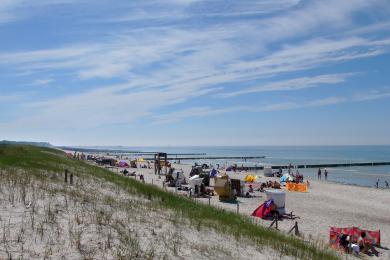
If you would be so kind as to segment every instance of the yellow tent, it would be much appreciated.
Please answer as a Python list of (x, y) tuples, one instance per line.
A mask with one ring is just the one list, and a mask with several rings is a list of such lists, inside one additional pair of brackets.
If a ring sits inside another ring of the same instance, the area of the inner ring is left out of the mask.
[(137, 158), (137, 162), (144, 162), (144, 158), (140, 157), (141, 158)]
[(254, 181), (258, 178), (256, 176), (249, 174), (244, 178), (245, 183), (246, 182), (256, 182)]
[(298, 183), (287, 182), (286, 185), (286, 189), (289, 191), (303, 192), (307, 192), (307, 184), (305, 183), (300, 183), (296, 184)]

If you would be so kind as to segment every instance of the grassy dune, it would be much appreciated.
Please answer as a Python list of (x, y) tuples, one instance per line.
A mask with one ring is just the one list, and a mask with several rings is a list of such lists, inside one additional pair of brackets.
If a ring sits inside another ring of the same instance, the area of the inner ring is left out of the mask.
[[(285, 256), (301, 259), (338, 259), (338, 256), (317, 244), (305, 242), (292, 236), (288, 236), (282, 233), (253, 224), (250, 218), (230, 212), (207, 206), (162, 190), (154, 186), (141, 183), (132, 179), (117, 175), (107, 170), (79, 161), (68, 159), (62, 151), (46, 148), (28, 146), (6, 145), (0, 145), (0, 162), (1, 178), (8, 178), (10, 172), (21, 170), (26, 174), (19, 174), (17, 178), (32, 178), (43, 181), (48, 180), (55, 181), (63, 185), (63, 172), (67, 169), (74, 174), (77, 182), (93, 178), (117, 187), (130, 196), (138, 197), (147, 202), (149, 209), (155, 209), (161, 211), (168, 210), (174, 212), (178, 216), (188, 222), (190, 226), (199, 230), (211, 229), (217, 232), (232, 236), (239, 242), (249, 241), (259, 249), (272, 248), (280, 257)], [(61, 188), (57, 188), (57, 192), (64, 192)]]

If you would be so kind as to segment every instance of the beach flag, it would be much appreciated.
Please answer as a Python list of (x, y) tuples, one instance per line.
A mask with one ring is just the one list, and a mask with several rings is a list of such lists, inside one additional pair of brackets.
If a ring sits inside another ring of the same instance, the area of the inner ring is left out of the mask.
[(330, 227), (329, 242), (331, 247), (336, 248), (338, 248), (339, 244), (339, 236), (343, 233), (351, 237), (352, 240), (355, 241), (360, 237), (361, 232), (365, 231), (366, 235), (365, 242), (367, 242), (373, 245), (381, 246), (380, 245), (380, 230), (375, 231), (365, 230), (355, 227), (340, 228), (334, 227)]

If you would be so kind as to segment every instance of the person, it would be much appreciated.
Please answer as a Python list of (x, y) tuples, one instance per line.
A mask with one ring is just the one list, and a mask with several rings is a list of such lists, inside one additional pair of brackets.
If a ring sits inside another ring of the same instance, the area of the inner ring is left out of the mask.
[(301, 175), (298, 170), (296, 170), (295, 179), (295, 180), (297, 184), (301, 182)]
[(318, 180), (321, 180), (321, 170), (319, 167), (318, 171), (317, 176), (318, 174)]
[(339, 239), (339, 246), (343, 248), (345, 252), (347, 252), (349, 245), (349, 236), (347, 234), (341, 233)]
[(375, 188), (379, 188), (379, 184), (380, 180), (378, 177), (378, 179), (375, 186), (377, 187)]
[(325, 180), (327, 180), (328, 174), (327, 168), (326, 170), (325, 168), (324, 173)]
[(140, 178), (140, 182), (141, 180), (144, 184), (145, 182), (144, 177), (141, 173)]
[(264, 188), (266, 188), (266, 183), (262, 183), (259, 191), (262, 192), (264, 192)]
[(361, 252), (367, 254), (371, 251), (371, 253), (377, 256), (378, 256), (379, 252), (369, 243), (364, 240), (366, 236), (366, 234), (363, 230), (363, 232), (361, 232), (360, 237), (358, 239), (357, 243), (359, 247), (360, 251)]
[(128, 173), (127, 169), (124, 169), (123, 174), (125, 175), (129, 174)]
[(198, 185), (195, 185), (195, 190), (194, 188), (195, 193), (194, 191), (196, 197), (198, 197), (199, 193), (199, 189)]
[(389, 184), (388, 181), (385, 180), (386, 189), (387, 188), (389, 188)]
[(200, 188), (200, 194), (203, 195), (206, 193), (206, 188), (204, 184), (205, 183), (201, 183)]

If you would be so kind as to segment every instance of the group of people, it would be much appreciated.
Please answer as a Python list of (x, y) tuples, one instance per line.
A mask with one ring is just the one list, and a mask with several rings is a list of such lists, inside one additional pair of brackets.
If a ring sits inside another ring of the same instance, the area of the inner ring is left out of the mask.
[(296, 183), (302, 183), (304, 178), (303, 174), (301, 174), (297, 169), (295, 175), (294, 173), (290, 174), (293, 176)]
[[(383, 181), (385, 182), (385, 186), (386, 188), (390, 188), (389, 186), (389, 182), (387, 180)], [(375, 185), (376, 188), (379, 188), (380, 179), (378, 179)]]
[[(317, 174), (317, 179), (320, 180), (322, 179), (322, 172), (320, 168), (319, 167)], [(328, 177), (328, 170), (326, 169), (324, 169), (324, 177), (326, 181)]]
[(268, 188), (281, 189), (281, 186), (279, 182), (275, 181), (269, 181), (262, 183), (259, 190), (261, 192), (265, 191), (264, 190), (264, 188)]
[(374, 247), (374, 246), (367, 242), (366, 241), (366, 234), (363, 230), (357, 240), (355, 240), (350, 236), (346, 234), (342, 233), (339, 238), (339, 246), (343, 248), (345, 252), (351, 252), (357, 255), (359, 255), (359, 253), (372, 254), (376, 255), (378, 257), (379, 253)]

